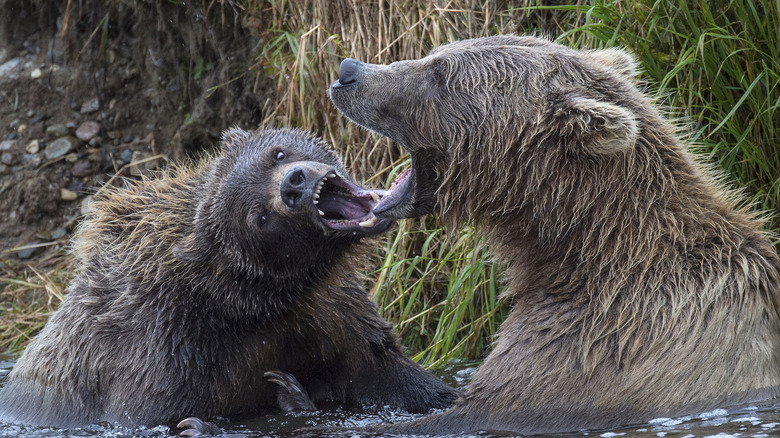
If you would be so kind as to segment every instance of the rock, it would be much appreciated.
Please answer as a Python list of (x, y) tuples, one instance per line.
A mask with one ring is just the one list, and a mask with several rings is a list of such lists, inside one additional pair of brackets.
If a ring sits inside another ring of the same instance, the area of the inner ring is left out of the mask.
[(38, 78), (42, 77), (42, 72), (40, 68), (35, 68), (37, 69), (32, 70), (31, 74), (31, 78), (34, 79), (40, 79)]
[(59, 239), (63, 237), (67, 234), (67, 230), (65, 228), (61, 227), (56, 229), (51, 233), (51, 240), (55, 240)]
[(126, 149), (121, 152), (119, 159), (125, 163), (128, 163), (132, 161), (133, 155), (133, 151), (129, 149)]
[(16, 157), (13, 153), (9, 151), (5, 151), (0, 154), (0, 163), (5, 164), (3, 165), (11, 166), (17, 163), (18, 161)]
[(125, 143), (131, 143), (133, 140), (133, 135), (128, 133), (123, 136), (122, 141)]
[(84, 142), (88, 142), (99, 133), (100, 129), (100, 125), (96, 122), (91, 120), (83, 123), (78, 128), (75, 133), (78, 139)]
[(74, 146), (74, 139), (67, 137), (61, 137), (48, 144), (44, 152), (47, 159), (53, 159), (61, 157), (73, 150)]
[[(32, 125), (48, 119), (50, 117), (47, 115), (42, 113), (38, 113), (36, 116), (31, 119), (29, 123)], [(30, 114), (28, 111), (28, 115)]]
[(46, 128), (46, 133), (47, 137), (52, 138), (58, 138), (70, 134), (70, 131), (66, 124), (58, 123), (50, 125)]
[(65, 160), (70, 163), (75, 163), (78, 159), (78, 154), (74, 153), (70, 153), (65, 156)]
[[(130, 166), (130, 174), (133, 176), (142, 176), (142, 171), (147, 168), (142, 164)], [(138, 162), (146, 158), (146, 154), (141, 151), (133, 151), (131, 162)]]
[(1, 142), (0, 143), (0, 151), (7, 151), (12, 149), (15, 144), (15, 140), (5, 140)]
[(24, 133), (26, 131), (27, 127), (27, 125), (25, 124), (20, 124), (17, 129), (17, 133), (20, 134)]
[(25, 149), (27, 153), (32, 154), (37, 154), (40, 150), (40, 143), (38, 139), (30, 141), (28, 144)]
[(8, 166), (5, 165), (0, 163), (0, 176), (2, 176), (6, 175), (9, 171), (9, 170)]
[(86, 215), (92, 212), (93, 210), (92, 205), (93, 199), (93, 195), (89, 195), (84, 198), (83, 199), (81, 203), (81, 213), (82, 215)]
[(37, 240), (23, 246), (23, 249), (16, 251), (16, 254), (19, 259), (28, 259), (34, 255), (40, 248), (34, 246), (40, 243)]
[(9, 73), (21, 63), (22, 59), (20, 58), (14, 58), (0, 65), (0, 76), (9, 76)]
[(77, 199), (78, 195), (74, 192), (70, 190), (65, 188), (61, 188), (60, 191), (61, 195), (61, 199), (65, 201), (73, 201)]
[(72, 175), (76, 177), (83, 177), (91, 175), (93, 172), (93, 167), (91, 162), (87, 159), (82, 159), (77, 161), (76, 161), (71, 171)]
[(90, 114), (95, 112), (98, 111), (99, 107), (99, 102), (97, 98), (95, 98), (91, 100), (83, 103), (80, 109), (80, 113), (83, 114)]

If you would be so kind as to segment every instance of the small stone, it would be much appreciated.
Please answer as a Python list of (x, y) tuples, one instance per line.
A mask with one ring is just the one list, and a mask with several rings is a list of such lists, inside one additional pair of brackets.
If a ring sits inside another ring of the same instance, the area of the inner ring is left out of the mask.
[(80, 113), (83, 114), (90, 114), (95, 112), (98, 111), (99, 107), (99, 102), (97, 98), (95, 98), (91, 100), (83, 103), (80, 109)]
[(32, 154), (37, 154), (40, 150), (40, 143), (38, 139), (30, 141), (28, 144), (25, 149), (27, 153)]
[(100, 147), (102, 143), (102, 141), (101, 137), (97, 136), (96, 136), (89, 140), (88, 145), (93, 148)]
[(10, 166), (14, 165), (18, 161), (16, 157), (13, 153), (9, 151), (5, 151), (0, 154), (0, 162), (5, 165)]
[(84, 142), (89, 142), (92, 138), (96, 136), (100, 130), (100, 126), (97, 122), (89, 120), (83, 123), (78, 128), (75, 133), (78, 139)]
[(9, 170), (8, 166), (5, 165), (0, 163), (0, 176), (2, 176), (6, 175), (9, 171)]
[(125, 134), (122, 138), (122, 141), (125, 143), (131, 143), (133, 140), (133, 135), (128, 133), (129, 134)]
[(62, 137), (71, 133), (66, 124), (60, 123), (49, 125), (46, 129), (46, 135), (50, 138), (57, 138)]
[(61, 137), (48, 144), (44, 152), (47, 159), (53, 159), (61, 157), (70, 152), (74, 147), (74, 143), (71, 138), (67, 137)]
[[(134, 165), (130, 167), (130, 174), (133, 176), (142, 176), (142, 171), (146, 168), (142, 165)], [(146, 158), (146, 154), (141, 151), (133, 151), (131, 162), (135, 163), (140, 161)]]
[(83, 177), (91, 175), (93, 171), (92, 163), (87, 159), (83, 159), (76, 161), (71, 171), (72, 175), (76, 177)]
[(17, 129), (17, 133), (21, 134), (25, 132), (27, 128), (27, 125), (25, 124), (20, 124)]
[(65, 161), (69, 162), (70, 163), (75, 163), (78, 159), (78, 154), (74, 153), (70, 153), (65, 156)]
[(119, 159), (124, 162), (127, 163), (131, 162), (133, 155), (133, 151), (129, 149), (126, 149), (121, 152)]
[(37, 240), (23, 246), (23, 249), (18, 250), (16, 253), (17, 257), (21, 259), (28, 259), (34, 255), (40, 248), (34, 246), (40, 243)]
[(35, 115), (35, 111), (31, 109), (32, 110), (28, 110), (27, 115), (28, 118), (30, 118), (34, 116)]
[(92, 205), (93, 199), (93, 195), (89, 195), (82, 199), (81, 204), (81, 213), (82, 215), (86, 215), (92, 212), (93, 210)]
[(65, 188), (61, 188), (60, 191), (61, 195), (61, 199), (65, 201), (73, 201), (77, 199), (78, 197), (76, 193), (70, 190)]
[(67, 230), (65, 228), (61, 227), (56, 229), (51, 233), (51, 240), (55, 240), (59, 239), (63, 237), (67, 234)]
[[(45, 114), (39, 112), (36, 116), (31, 119), (29, 123), (31, 124), (35, 124), (40, 122), (49, 118), (49, 116)], [(28, 117), (30, 116), (30, 112), (28, 112)]]
[(7, 151), (11, 149), (12, 149), (15, 144), (15, 140), (5, 140), (1, 142), (0, 143), (0, 151)]
[(35, 68), (37, 69), (32, 70), (31, 74), (31, 78), (34, 79), (40, 79), (38, 78), (42, 77), (42, 72), (40, 68)]

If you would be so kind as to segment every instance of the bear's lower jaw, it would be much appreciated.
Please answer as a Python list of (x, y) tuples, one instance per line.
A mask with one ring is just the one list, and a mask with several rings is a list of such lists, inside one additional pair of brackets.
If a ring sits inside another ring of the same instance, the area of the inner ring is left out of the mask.
[(384, 194), (383, 198), (373, 207), (373, 214), (379, 217), (390, 219), (401, 219), (411, 217), (401, 212), (408, 209), (415, 191), (414, 177), (415, 179), (413, 168), (410, 167), (399, 175)]

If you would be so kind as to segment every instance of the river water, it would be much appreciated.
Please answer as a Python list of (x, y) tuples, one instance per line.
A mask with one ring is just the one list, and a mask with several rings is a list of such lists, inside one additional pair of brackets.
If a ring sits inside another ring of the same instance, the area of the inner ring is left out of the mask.
[[(720, 409), (687, 417), (654, 419), (650, 424), (609, 431), (584, 431), (576, 433), (558, 435), (554, 437), (589, 437), (594, 438), (641, 437), (677, 438), (712, 437), (720, 438), (765, 437), (780, 437), (780, 401), (762, 406), (748, 406), (726, 410)], [(412, 420), (418, 416), (386, 409), (365, 413), (352, 412), (336, 409), (307, 414), (279, 414), (231, 421), (223, 420), (215, 422), (226, 432), (221, 437), (267, 437), (290, 438), (300, 435), (294, 431), (307, 427), (335, 426), (340, 427), (358, 427), (376, 423), (392, 423)], [(163, 426), (148, 428), (126, 428), (103, 424), (69, 430), (24, 426), (0, 423), (0, 437), (40, 438), (47, 437), (153, 438), (175, 436), (179, 431)], [(455, 364), (437, 372), (447, 383), (457, 388), (464, 389), (476, 367), (472, 366)], [(0, 383), (4, 381), (13, 364), (13, 360), (0, 360)], [(331, 434), (343, 438), (356, 438), (351, 434)], [(485, 434), (476, 434), (475, 437), (490, 437)]]

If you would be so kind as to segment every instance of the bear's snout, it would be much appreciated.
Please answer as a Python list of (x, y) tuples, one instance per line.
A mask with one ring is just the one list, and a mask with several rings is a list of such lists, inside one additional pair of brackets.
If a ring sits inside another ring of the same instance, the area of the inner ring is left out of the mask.
[(307, 179), (307, 175), (305, 170), (301, 168), (294, 168), (287, 172), (281, 184), (280, 190), (283, 202), (290, 208), (295, 208), (297, 203), (301, 198), (306, 188), (305, 185)]
[(345, 58), (341, 63), (339, 69), (339, 83), (342, 85), (347, 85), (352, 83), (357, 80), (357, 75), (360, 64), (360, 62), (352, 58)]

